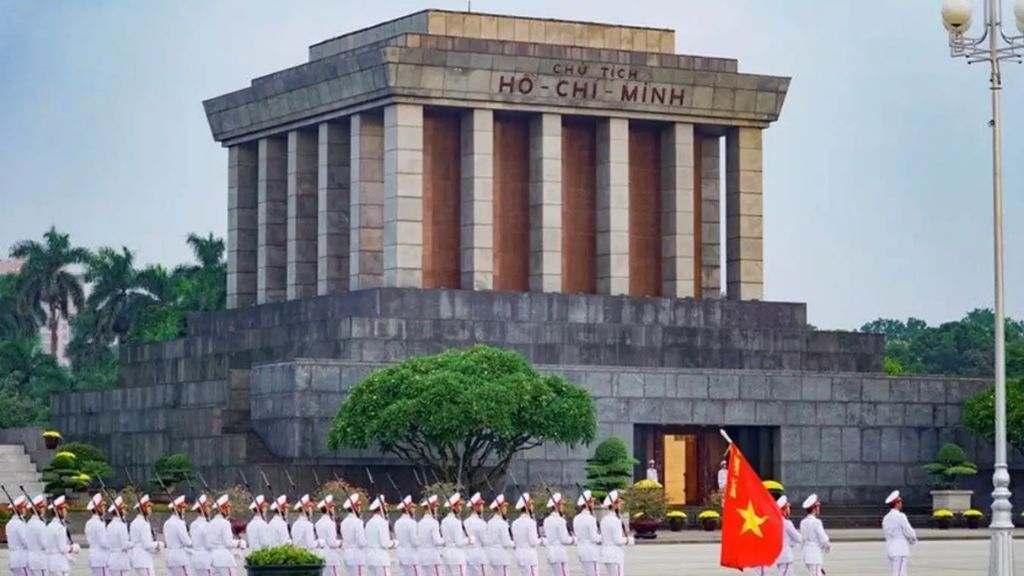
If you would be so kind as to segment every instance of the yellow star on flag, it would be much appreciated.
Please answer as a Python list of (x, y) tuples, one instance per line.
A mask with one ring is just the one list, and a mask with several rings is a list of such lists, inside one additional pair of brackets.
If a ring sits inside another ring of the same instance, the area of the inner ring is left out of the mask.
[(759, 517), (751, 501), (748, 500), (748, 505), (745, 509), (741, 509), (737, 511), (743, 518), (744, 522), (740, 533), (741, 535), (747, 532), (752, 532), (759, 537), (763, 537), (760, 526), (767, 521), (767, 517)]

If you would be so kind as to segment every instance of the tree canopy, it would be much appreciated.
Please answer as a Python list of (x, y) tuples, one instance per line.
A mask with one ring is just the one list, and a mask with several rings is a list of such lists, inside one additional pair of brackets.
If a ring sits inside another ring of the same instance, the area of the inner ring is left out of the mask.
[(517, 352), (476, 345), (468, 350), (451, 350), (435, 356), (413, 358), (376, 371), (356, 385), (338, 410), (327, 439), (329, 447), (334, 450), (344, 447), (360, 449), (374, 446), (411, 464), (429, 468), (442, 480), (473, 489), (503, 477), (515, 454), (546, 443), (564, 444), (571, 447), (590, 443), (596, 435), (596, 416), (589, 392), (568, 382), (561, 376), (540, 374)]

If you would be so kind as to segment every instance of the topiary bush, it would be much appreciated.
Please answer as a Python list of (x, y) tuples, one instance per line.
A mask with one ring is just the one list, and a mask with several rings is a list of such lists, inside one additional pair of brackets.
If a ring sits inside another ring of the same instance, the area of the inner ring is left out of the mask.
[(972, 476), (977, 474), (977, 465), (967, 460), (964, 450), (955, 443), (947, 443), (938, 450), (935, 462), (926, 464), (921, 467), (932, 476), (935, 486), (944, 489), (956, 489), (959, 483), (958, 479), (963, 476)]
[(306, 549), (287, 544), (263, 549), (250, 553), (246, 558), (246, 567), (275, 566), (322, 566), (324, 562), (323, 558)]
[(612, 436), (600, 443), (595, 451), (594, 457), (588, 460), (586, 466), (587, 479), (586, 486), (591, 491), (596, 499), (604, 498), (610, 490), (623, 489), (631, 483), (634, 466), (639, 462), (630, 456), (626, 443), (620, 438)]
[(191, 480), (194, 476), (193, 468), (189, 455), (177, 453), (161, 457), (154, 463), (152, 483), (158, 487), (161, 481), (167, 488), (172, 490), (177, 484)]
[(98, 477), (109, 478), (114, 477), (114, 472), (108, 462), (106, 455), (98, 448), (90, 444), (79, 442), (72, 442), (64, 445), (63, 446), (62, 452), (69, 452), (75, 455), (77, 463), (77, 467), (80, 473), (88, 476), (94, 480)]
[(55, 496), (85, 489), (90, 484), (92, 477), (83, 472), (79, 461), (75, 454), (66, 450), (62, 450), (55, 455), (48, 466), (43, 470), (42, 478), (45, 485), (44, 489), (47, 493)]

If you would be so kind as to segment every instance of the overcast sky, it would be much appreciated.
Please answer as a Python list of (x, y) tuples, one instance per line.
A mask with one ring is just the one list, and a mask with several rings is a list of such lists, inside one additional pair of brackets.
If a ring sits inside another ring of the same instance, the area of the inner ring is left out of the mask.
[[(473, 0), (474, 11), (676, 28), (678, 52), (739, 58), (741, 71), (794, 77), (780, 120), (765, 134), (765, 237), (766, 299), (808, 302), (810, 322), (824, 328), (854, 328), (873, 318), (918, 316), (934, 323), (961, 317), (970, 308), (992, 306), (992, 281), (990, 116), (987, 68), (949, 59), (937, 0), (907, 0), (879, 4), (848, 0), (653, 0), (522, 1)], [(411, 0), (356, 1), (188, 0), (146, 2), (0, 0), (0, 257), (15, 240), (38, 237), (53, 224), (84, 246), (125, 245), (137, 251), (140, 262), (175, 264), (191, 257), (183, 241), (188, 232), (226, 233), (226, 151), (212, 141), (200, 101), (248, 85), (249, 79), (304, 62), (310, 43), (428, 7), (463, 9), (466, 2), (437, 0), (429, 4)], [(1024, 66), (1007, 64), (1004, 92), (1008, 312), (1024, 318), (1024, 232)]]

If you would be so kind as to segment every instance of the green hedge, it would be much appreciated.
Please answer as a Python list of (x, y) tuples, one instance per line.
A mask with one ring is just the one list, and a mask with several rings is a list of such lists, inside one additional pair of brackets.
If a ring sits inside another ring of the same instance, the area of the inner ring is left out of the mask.
[(258, 550), (246, 556), (246, 565), (251, 567), (270, 566), (285, 566), (314, 565), (323, 566), (324, 559), (307, 550), (289, 544)]

